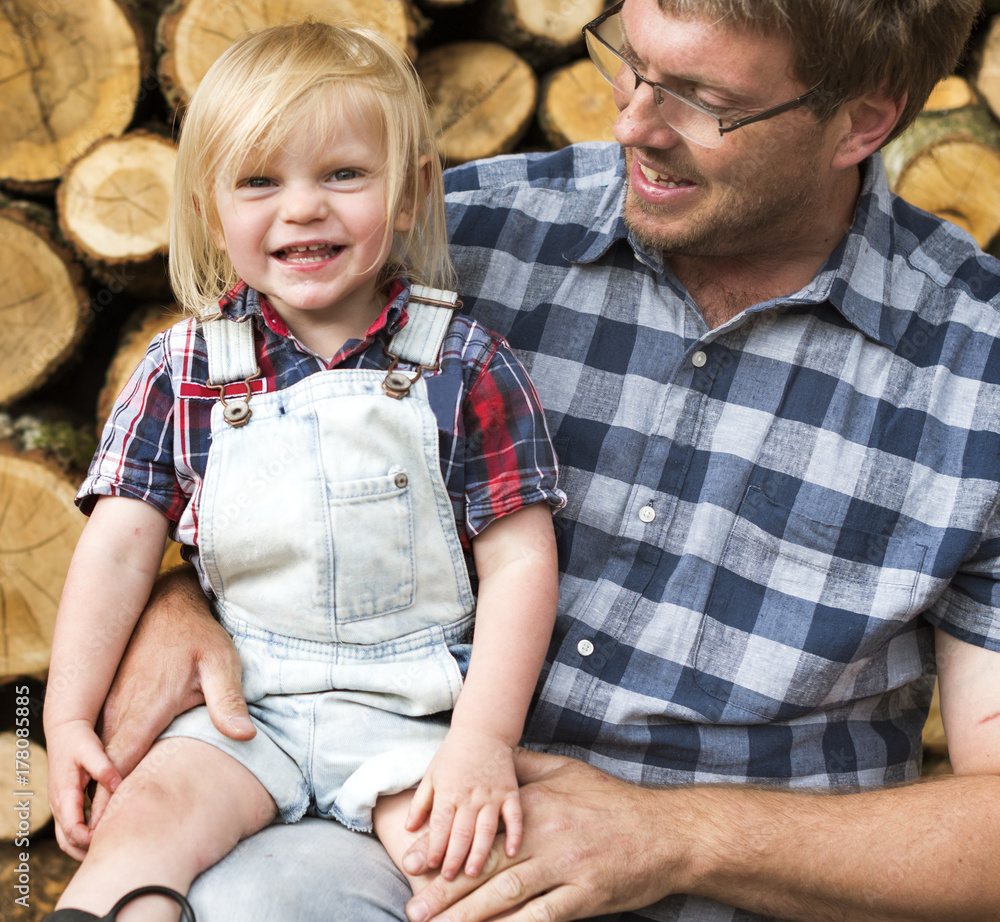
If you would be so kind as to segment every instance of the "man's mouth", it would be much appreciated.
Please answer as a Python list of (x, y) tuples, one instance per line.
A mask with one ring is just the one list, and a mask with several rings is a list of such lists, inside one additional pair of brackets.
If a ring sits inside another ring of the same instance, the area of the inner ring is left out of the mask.
[(692, 182), (673, 178), (668, 174), (664, 174), (644, 165), (640, 162), (638, 165), (646, 179), (653, 183), (666, 188), (680, 188), (695, 185)]
[(308, 262), (316, 262), (331, 258), (343, 249), (343, 247), (329, 244), (312, 244), (310, 245), (299, 245), (283, 248), (275, 251), (274, 256), (282, 261), (303, 263)]

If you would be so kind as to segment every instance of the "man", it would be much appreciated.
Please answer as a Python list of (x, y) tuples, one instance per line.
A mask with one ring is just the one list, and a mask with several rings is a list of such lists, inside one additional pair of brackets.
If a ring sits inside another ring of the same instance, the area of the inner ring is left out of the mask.
[[(526, 838), (516, 859), (495, 852), (479, 879), (436, 880), (407, 906), (409, 919), (483, 920), (520, 906), (512, 919), (645, 918), (706, 922), (762, 920), (998, 919), (1000, 902), (1000, 562), (1000, 314), (1000, 267), (959, 231), (890, 197), (877, 150), (913, 118), (934, 82), (953, 68), (979, 4), (973, 1), (626, 0), (588, 27), (591, 53), (616, 93), (618, 148), (594, 144), (553, 154), (468, 165), (449, 174), (449, 220), (465, 303), (480, 320), (509, 337), (535, 380), (560, 452), (569, 505), (560, 518), (561, 613), (525, 742), (519, 765)], [(309, 822), (265, 831), (204, 877), (192, 894), (206, 922), (236, 919), (398, 918), (406, 892), (370, 840)], [(141, 727), (124, 724), (110, 752), (125, 767), (169, 713), (207, 695), (218, 723), (247, 733), (226, 647), (173, 593), (158, 610), (178, 609), (192, 626), (166, 668), (187, 695), (151, 686), (163, 707)], [(919, 784), (920, 732), (937, 671), (954, 776)], [(109, 722), (117, 715), (164, 634), (152, 618), (137, 637)], [(423, 869), (419, 844), (410, 856), (414, 872)]]

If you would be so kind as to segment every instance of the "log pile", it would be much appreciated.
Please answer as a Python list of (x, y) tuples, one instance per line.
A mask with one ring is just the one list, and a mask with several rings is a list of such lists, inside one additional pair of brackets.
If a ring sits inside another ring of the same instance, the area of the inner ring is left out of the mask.
[[(71, 506), (97, 427), (153, 332), (171, 322), (173, 306), (165, 275), (166, 232), (178, 114), (214, 58), (242, 31), (297, 17), (360, 22), (388, 33), (413, 58), (434, 105), (440, 152), (447, 165), (514, 150), (553, 149), (579, 140), (609, 140), (616, 111), (608, 88), (586, 59), (579, 28), (608, 5), (602, 0), (288, 0), (280, 5), (248, 0), (0, 0), (0, 266), (5, 282), (0, 304), (5, 321), (0, 346), (0, 658), (0, 688), (44, 679), (51, 626), (68, 558), (83, 520)], [(975, 35), (974, 49), (960, 74), (943, 86), (917, 125), (892, 145), (886, 155), (894, 188), (913, 201), (959, 223), (989, 248), (1000, 236), (1000, 10), (994, 6)], [(38, 430), (47, 433), (34, 442), (24, 434)]]

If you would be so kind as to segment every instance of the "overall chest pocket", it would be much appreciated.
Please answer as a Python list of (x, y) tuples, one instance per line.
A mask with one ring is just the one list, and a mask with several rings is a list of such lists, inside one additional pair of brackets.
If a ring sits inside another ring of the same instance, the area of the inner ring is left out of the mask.
[(775, 500), (757, 485), (746, 492), (722, 552), (697, 639), (694, 661), (696, 685), (724, 708), (712, 708), (723, 722), (737, 722), (790, 719), (811, 711), (879, 693), (888, 687), (892, 642), (910, 630), (913, 615), (925, 605), (918, 592), (928, 547), (893, 537), (825, 523), (805, 517)]
[(328, 505), (332, 546), (332, 595), (336, 621), (345, 622), (376, 617), (405, 609), (413, 603), (415, 587), (414, 539), (409, 476), (402, 467), (395, 467), (383, 476), (327, 484)]

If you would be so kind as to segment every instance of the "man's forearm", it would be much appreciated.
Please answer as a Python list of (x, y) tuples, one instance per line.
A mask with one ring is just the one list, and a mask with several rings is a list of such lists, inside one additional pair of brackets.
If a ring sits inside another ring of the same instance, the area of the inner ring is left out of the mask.
[[(716, 785), (651, 789), (628, 784), (569, 758), (522, 751), (516, 756), (524, 816), (524, 843), (516, 858), (508, 858), (496, 847), (480, 878), (436, 879), (410, 901), (407, 912), (412, 922), (446, 918), (451, 922), (486, 922), (522, 906), (517, 918), (575, 919), (639, 909), (672, 894), (692, 894), (792, 922), (975, 922), (1000, 919), (1000, 776), (956, 775), (881, 791), (838, 795)], [(420, 844), (404, 860), (410, 873), (422, 872)]]
[(791, 793), (754, 789), (703, 787), (665, 792), (667, 811), (687, 801), (689, 832), (700, 829), (691, 863), (689, 892), (779, 918), (807, 922), (885, 922), (922, 920), (971, 922), (1000, 919), (1000, 778), (992, 776), (950, 776), (930, 781), (873, 792), (846, 795)]

